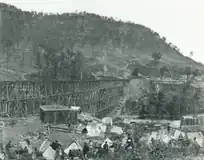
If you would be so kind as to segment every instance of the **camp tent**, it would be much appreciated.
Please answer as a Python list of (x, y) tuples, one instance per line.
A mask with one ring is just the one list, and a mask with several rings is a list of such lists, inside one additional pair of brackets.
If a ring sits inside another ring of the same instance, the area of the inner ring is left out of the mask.
[(107, 126), (106, 125), (102, 123), (98, 123), (97, 126), (97, 128), (101, 130), (101, 132), (105, 133), (107, 128)]
[(48, 160), (55, 160), (55, 156), (56, 152), (55, 149), (54, 151), (50, 145), (44, 152), (43, 155), (43, 157), (47, 159)]
[(50, 145), (52, 143), (48, 140), (45, 140), (41, 145), (39, 149), (39, 151), (43, 153)]
[(31, 154), (33, 151), (32, 146), (28, 144), (25, 140), (21, 141), (19, 143), (22, 149), (27, 148), (28, 149), (28, 153)]
[(196, 142), (202, 147), (203, 147), (203, 143), (204, 139), (202, 133), (200, 132), (188, 132), (187, 134), (188, 138), (192, 140), (192, 142), (194, 138), (196, 138)]
[(91, 137), (99, 137), (101, 135), (102, 131), (100, 127), (99, 126), (98, 127), (96, 123), (96, 125), (90, 124), (88, 124), (86, 128), (88, 132), (87, 135)]
[(173, 136), (171, 136), (175, 139), (179, 139), (180, 137), (184, 137), (185, 135), (185, 133), (181, 131), (177, 130), (175, 130)]
[(108, 138), (107, 137), (101, 146), (102, 148), (106, 142), (107, 142), (107, 143), (109, 147), (114, 143)]
[(23, 148), (27, 147), (27, 145), (26, 141), (20, 141), (19, 143), (22, 149), (25, 149)]
[(149, 135), (148, 142), (146, 143), (150, 144), (152, 139), (157, 140), (160, 138), (159, 135), (159, 133), (157, 132), (151, 132), (150, 137)]
[(112, 127), (113, 121), (112, 123), (112, 118), (110, 117), (105, 117), (102, 119), (102, 123), (111, 125)]
[(85, 125), (81, 124), (79, 124), (76, 129), (77, 134), (78, 133), (82, 133), (82, 131), (87, 127)]
[(68, 147), (67, 150), (66, 148), (64, 152), (67, 154), (69, 154), (69, 151), (72, 150), (82, 150), (82, 149), (81, 145), (76, 142), (77, 141), (73, 141)]
[(4, 153), (0, 153), (0, 159), (5, 160), (5, 156), (6, 157)]
[(171, 122), (169, 126), (172, 128), (176, 129), (180, 128), (181, 122), (180, 120), (176, 120), (176, 121)]
[(122, 128), (117, 126), (113, 126), (110, 131), (111, 133), (115, 133), (119, 135), (123, 134), (123, 132)]
[(124, 145), (125, 147), (128, 137), (127, 136), (124, 136), (121, 143), (123, 147)]
[(172, 139), (170, 135), (166, 134), (162, 137), (161, 141), (162, 140), (164, 143), (168, 144), (171, 140)]

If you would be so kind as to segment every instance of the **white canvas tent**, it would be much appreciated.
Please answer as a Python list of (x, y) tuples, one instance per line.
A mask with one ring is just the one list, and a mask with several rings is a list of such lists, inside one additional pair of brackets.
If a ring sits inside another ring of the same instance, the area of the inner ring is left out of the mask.
[(55, 149), (54, 151), (50, 145), (44, 152), (43, 154), (44, 155), (42, 156), (48, 160), (55, 160), (55, 153), (56, 155)]
[(169, 137), (171, 136), (167, 134), (163, 136), (162, 141), (166, 144), (168, 144), (171, 140), (173, 138)]
[(69, 154), (69, 151), (72, 150), (82, 150), (81, 144), (80, 146), (76, 141), (73, 141), (69, 146), (67, 149), (66, 148), (64, 152), (67, 154)]
[(102, 119), (102, 123), (107, 124), (108, 126), (108, 124), (112, 126), (113, 124), (112, 118), (110, 117), (105, 117)]
[(111, 133), (115, 133), (119, 135), (123, 134), (123, 132), (122, 128), (117, 126), (113, 126), (110, 131)]
[(50, 145), (52, 143), (48, 140), (45, 140), (41, 145), (39, 149), (39, 151), (43, 153)]
[(26, 141), (20, 141), (19, 143), (22, 149), (25, 149), (23, 148), (27, 147), (27, 145)]
[(85, 125), (81, 124), (79, 124), (76, 128), (76, 132), (78, 133), (82, 133), (83, 129), (87, 128), (86, 127)]
[(152, 139), (157, 140), (159, 139), (159, 133), (157, 132), (152, 132), (149, 137), (148, 140), (148, 144), (150, 144)]
[(87, 135), (91, 137), (96, 137), (103, 136), (104, 130), (105, 132), (107, 127), (103, 125), (105, 124), (93, 123), (89, 123), (86, 127), (87, 131), (88, 131)]
[(114, 143), (108, 138), (107, 137), (101, 146), (102, 148), (106, 142), (107, 142), (107, 143), (109, 147)]
[(19, 142), (19, 143), (22, 148), (22, 149), (27, 148), (28, 150), (29, 155), (30, 154), (34, 151), (33, 150), (31, 145), (27, 145), (29, 144), (24, 140), (22, 141)]
[(176, 120), (176, 121), (171, 122), (169, 126), (172, 128), (176, 129), (180, 128), (181, 122), (180, 120)]
[(97, 129), (98, 127), (101, 131), (101, 132), (105, 133), (107, 128), (107, 126), (106, 125), (102, 123), (98, 123), (97, 125)]
[(200, 145), (199, 146), (203, 147), (204, 145), (203, 144), (204, 140), (203, 136), (201, 132), (188, 132), (187, 134), (188, 138), (192, 140), (192, 142), (194, 138), (196, 138), (196, 142)]
[(0, 159), (5, 160), (5, 156), (6, 157), (4, 153), (0, 153)]
[(126, 135), (122, 140), (122, 146), (125, 146), (126, 143), (128, 138)]
[(180, 136), (184, 137), (185, 135), (185, 133), (181, 131), (177, 130), (176, 129), (173, 135), (173, 137), (174, 139), (178, 139)]

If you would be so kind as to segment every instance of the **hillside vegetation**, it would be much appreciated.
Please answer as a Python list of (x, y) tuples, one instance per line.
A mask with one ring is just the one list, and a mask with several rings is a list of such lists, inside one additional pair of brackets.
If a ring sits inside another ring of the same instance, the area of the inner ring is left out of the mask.
[[(55, 54), (60, 53), (60, 55), (53, 62), (56, 67), (60, 65), (56, 71), (56, 73), (65, 66), (70, 67), (74, 64), (68, 60), (78, 56), (80, 60), (80, 67), (74, 69), (79, 70), (85, 74), (99, 75), (106, 74), (110, 76), (127, 77), (130, 72), (135, 68), (139, 68), (140, 73), (147, 76), (160, 76), (160, 68), (167, 66), (172, 72), (174, 76), (184, 72), (185, 68), (190, 65), (195, 69), (203, 70), (204, 66), (181, 54), (179, 50), (175, 45), (166, 42), (166, 38), (161, 36), (156, 32), (142, 25), (127, 22), (117, 21), (112, 18), (105, 17), (84, 12), (80, 13), (49, 14), (33, 12), (26, 12), (9, 5), (1, 3), (2, 13), (2, 25), (1, 29), (2, 33), (1, 46), (2, 49), (0, 58), (8, 62), (1, 65), (1, 67), (12, 69), (19, 73), (27, 73), (39, 71), (41, 69), (47, 67), (48, 63), (47, 60)], [(155, 64), (152, 55), (155, 52), (160, 53), (162, 56), (158, 63)], [(69, 53), (67, 52), (65, 48), (69, 48)], [(50, 52), (47, 54), (43, 54), (46, 52)], [(51, 53), (52, 56), (47, 55)]]

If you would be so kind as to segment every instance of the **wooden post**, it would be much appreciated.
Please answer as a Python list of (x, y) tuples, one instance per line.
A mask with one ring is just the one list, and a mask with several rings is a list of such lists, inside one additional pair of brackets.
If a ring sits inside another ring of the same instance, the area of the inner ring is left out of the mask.
[(44, 85), (45, 89), (44, 87), (45, 91), (45, 98), (46, 100), (45, 99), (47, 105), (47, 94), (48, 96), (47, 89), (47, 85), (44, 81)]
[[(28, 115), (28, 107), (27, 109), (28, 106), (26, 101), (24, 99), (24, 101), (25, 105), (24, 103), (25, 107), (25, 112), (27, 118)], [(25, 104), (25, 102), (26, 102), (26, 103)]]
[(51, 97), (53, 94), (53, 83), (50, 83)]
[(57, 124), (57, 112), (54, 112), (54, 124)]
[(9, 113), (9, 88), (7, 87), (9, 87), (7, 83), (6, 86), (6, 91), (7, 97), (6, 95), (7, 99), (6, 102), (7, 100), (6, 105), (6, 113), (10, 114)]
[(35, 98), (33, 96), (31, 100), (32, 102), (32, 106), (33, 110), (34, 111), (32, 112), (34, 116), (36, 112), (35, 109)]
[[(0, 9), (0, 42), (2, 42), (3, 38), (2, 40), (3, 35), (2, 37), (3, 29), (3, 12), (1, 7)], [(3, 50), (3, 45), (4, 44), (0, 43), (0, 51), (2, 54)]]

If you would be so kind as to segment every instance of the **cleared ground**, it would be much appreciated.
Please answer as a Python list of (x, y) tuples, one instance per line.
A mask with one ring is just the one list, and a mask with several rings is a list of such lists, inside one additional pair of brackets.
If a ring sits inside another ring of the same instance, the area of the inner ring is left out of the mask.
[[(4, 130), (4, 141), (5, 145), (10, 139), (14, 145), (18, 143), (18, 141), (28, 138), (31, 142), (34, 148), (35, 147), (39, 148), (46, 136), (52, 140), (57, 140), (63, 144), (65, 148), (69, 146), (69, 145), (73, 140), (77, 140), (79, 142), (77, 143), (84, 144), (82, 143), (85, 139), (85, 136), (84, 138), (80, 135), (73, 132), (65, 133), (66, 132), (55, 131), (53, 130), (50, 135), (45, 136), (40, 139), (37, 138), (38, 134), (38, 131), (45, 133), (46, 131), (46, 129), (45, 124), (42, 124), (39, 118), (40, 117), (27, 117), (29, 118), (18, 120), (20, 121), (16, 124), (12, 126), (6, 126)], [(26, 133), (30, 132), (29, 133), (29, 134)]]

